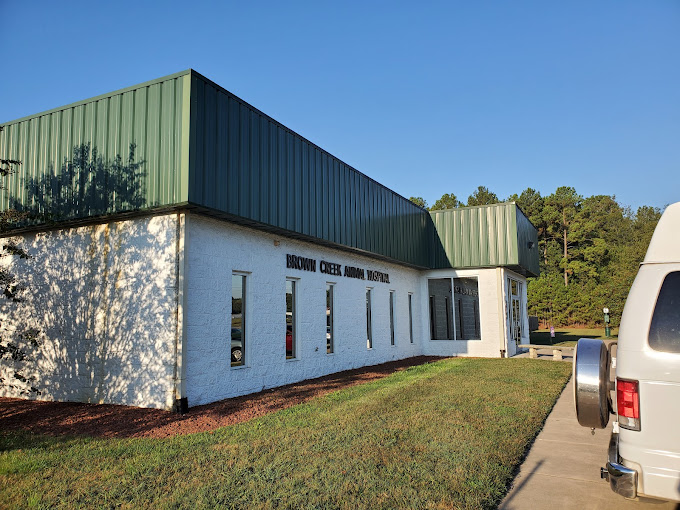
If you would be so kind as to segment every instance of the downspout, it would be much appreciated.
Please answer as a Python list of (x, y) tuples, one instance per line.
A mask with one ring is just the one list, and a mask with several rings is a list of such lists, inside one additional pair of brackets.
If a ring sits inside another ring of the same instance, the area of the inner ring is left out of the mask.
[(186, 394), (186, 365), (185, 361), (186, 345), (186, 322), (184, 318), (186, 307), (187, 292), (186, 265), (186, 252), (187, 246), (186, 231), (188, 216), (180, 211), (177, 215), (176, 226), (176, 265), (175, 270), (176, 282), (175, 286), (176, 292), (176, 324), (174, 358), (173, 385), (174, 400), (172, 406), (172, 411), (184, 414), (188, 409), (188, 402)]
[[(176, 228), (176, 323), (174, 358), (173, 389), (173, 401), (172, 408), (175, 412), (184, 413), (188, 410), (188, 404), (186, 386), (186, 366), (187, 338), (185, 314), (187, 309), (187, 295), (188, 297), (186, 256), (188, 245), (187, 233), (188, 223), (188, 214), (181, 211), (177, 213)], [(182, 110), (180, 135), (181, 139), (181, 154), (180, 175), (178, 193), (183, 201), (189, 201), (189, 173), (191, 165), (192, 140), (192, 134), (197, 133), (192, 128), (193, 120), (192, 109), (192, 81), (194, 72), (190, 70), (182, 79)]]

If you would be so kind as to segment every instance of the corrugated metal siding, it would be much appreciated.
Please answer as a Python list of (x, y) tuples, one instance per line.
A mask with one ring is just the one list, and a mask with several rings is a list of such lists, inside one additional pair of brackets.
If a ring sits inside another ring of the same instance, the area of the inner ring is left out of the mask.
[[(531, 239), (536, 246), (536, 230), (513, 203), (429, 213), (349, 166), (192, 70), (180, 73), (5, 124), (0, 137), (0, 156), (23, 161), (17, 172), (7, 177), (0, 195), (1, 210), (21, 206), (36, 207), (51, 220), (64, 220), (189, 204), (253, 225), (346, 246), (423, 268), (516, 266), (533, 274), (538, 274), (538, 251), (525, 249)], [(97, 153), (107, 170), (104, 174), (87, 172), (76, 162), (83, 147)], [(130, 144), (135, 144), (141, 172), (116, 178), (116, 168), (126, 165)], [(29, 194), (30, 183), (37, 187)]]
[(516, 211), (517, 235), (518, 243), (519, 265), (534, 276), (538, 276), (540, 271), (540, 267), (538, 247), (538, 235), (537, 230), (534, 226), (521, 210), (517, 206)]
[[(187, 201), (187, 163), (182, 161), (182, 140), (186, 136), (183, 115), (184, 88), (188, 85), (189, 73), (185, 72), (4, 124), (0, 139), (1, 157), (22, 160), (16, 172), (6, 179), (5, 188), (0, 193), (0, 209), (21, 206), (37, 208), (42, 201), (40, 212), (49, 214), (51, 220), (63, 220), (174, 204)], [(121, 181), (117, 157), (124, 167), (128, 159), (131, 144), (136, 144), (135, 161), (142, 162), (135, 182)], [(98, 174), (82, 172), (82, 165), (74, 164), (82, 147), (89, 147), (90, 155), (95, 153), (102, 158)], [(28, 192), (32, 183), (41, 190), (40, 194)], [(96, 178), (100, 181), (93, 185)]]
[(428, 213), (397, 194), (367, 177), (197, 73), (192, 73), (190, 181), (189, 203), (305, 236), (370, 252), (411, 264), (426, 267), (429, 261), (427, 229)]
[[(531, 265), (531, 254), (525, 254), (527, 243), (522, 240), (528, 236), (535, 235), (535, 229), (513, 202), (486, 206), (460, 208), (430, 212), (434, 227), (432, 268), (496, 267), (500, 266), (513, 267), (517, 266), (537, 274), (537, 267)], [(517, 226), (519, 216), (527, 221)]]

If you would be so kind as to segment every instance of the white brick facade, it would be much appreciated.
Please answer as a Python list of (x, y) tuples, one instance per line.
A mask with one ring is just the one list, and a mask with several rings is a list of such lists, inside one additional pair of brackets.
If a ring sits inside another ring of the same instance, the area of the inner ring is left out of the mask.
[[(418, 293), (420, 271), (335, 250), (192, 215), (187, 223), (187, 264), (188, 294), (186, 316), (186, 383), (189, 405), (200, 404), (345, 370), (421, 354), (421, 328), (414, 326), (414, 344), (410, 343), (408, 319), (408, 292)], [(233, 271), (247, 273), (245, 367), (230, 367), (231, 298), (231, 277)], [(316, 272), (286, 269), (286, 254), (291, 254), (389, 273), (390, 284), (321, 273), (317, 263)], [(297, 278), (297, 359), (286, 361), (285, 350), (285, 278)], [(335, 354), (326, 354), (326, 282), (334, 283), (334, 334)], [(367, 349), (365, 291), (372, 286), (372, 313), (373, 349)], [(395, 346), (390, 346), (389, 305), (389, 290), (396, 291), (395, 328)], [(414, 312), (414, 325), (421, 324), (421, 319), (417, 308)]]
[[(423, 354), (498, 357), (503, 349), (514, 355), (514, 343), (508, 342), (505, 288), (508, 273), (525, 283), (525, 279), (502, 268), (422, 271), (341, 250), (276, 235), (191, 213), (165, 215), (21, 236), (34, 258), (27, 261), (5, 260), (18, 275), (27, 276), (29, 299), (20, 305), (3, 303), (0, 312), (3, 325), (29, 323), (44, 332), (45, 341), (33, 372), (44, 399), (115, 403), (169, 409), (177, 398), (186, 397), (190, 407), (345, 370)], [(479, 293), (480, 340), (430, 340), (427, 278), (448, 278), (477, 277)], [(231, 293), (233, 272), (246, 275), (245, 367), (231, 367)], [(285, 279), (295, 278), (297, 290), (296, 325), (297, 359), (287, 360), (285, 350), (286, 320)], [(389, 274), (389, 283), (321, 273), (320, 260)], [(334, 283), (334, 354), (326, 354), (326, 283)], [(289, 254), (317, 260), (316, 272), (285, 267)], [(366, 347), (366, 288), (372, 288), (372, 349)], [(389, 291), (395, 291), (395, 346), (390, 345)], [(413, 343), (409, 333), (408, 294), (412, 295)], [(6, 379), (11, 371), (6, 363), (1, 368)], [(15, 396), (5, 389), (3, 395)]]
[[(173, 403), (174, 350), (176, 339), (176, 255), (177, 214), (23, 235), (20, 239), (33, 258), (26, 260), (6, 257), (1, 260), (28, 285), (24, 303), (12, 303), (0, 299), (0, 312), (3, 339), (15, 330), (33, 326), (41, 331), (42, 346), (38, 349), (25, 348), (33, 361), (15, 364), (24, 375), (35, 378), (34, 384), (41, 392), (40, 399), (108, 403), (167, 408)], [(0, 367), (2, 378), (15, 384), (13, 363), (4, 362)], [(1, 385), (2, 396), (16, 396), (18, 392)]]

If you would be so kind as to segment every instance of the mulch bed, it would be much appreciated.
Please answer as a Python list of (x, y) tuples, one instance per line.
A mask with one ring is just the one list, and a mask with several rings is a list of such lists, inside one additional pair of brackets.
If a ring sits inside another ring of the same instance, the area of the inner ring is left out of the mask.
[(433, 356), (420, 356), (338, 373), (256, 393), (191, 408), (183, 415), (162, 410), (114, 405), (103, 405), (67, 402), (49, 402), (0, 397), (0, 430), (20, 430), (55, 436), (85, 436), (109, 438), (127, 438), (136, 437), (159, 438), (208, 431), (242, 422), (282, 409), (305, 402), (322, 395), (347, 387), (371, 381), (410, 367), (441, 359)]

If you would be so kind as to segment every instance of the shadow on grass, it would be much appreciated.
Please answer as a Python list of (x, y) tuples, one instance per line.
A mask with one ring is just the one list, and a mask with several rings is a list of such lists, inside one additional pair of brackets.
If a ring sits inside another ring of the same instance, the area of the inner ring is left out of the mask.
[[(16, 450), (37, 449), (46, 449), (59, 442), (59, 438), (23, 431), (4, 431), (0, 436), (0, 453), (8, 452)], [(63, 440), (60, 442), (63, 444)]]

